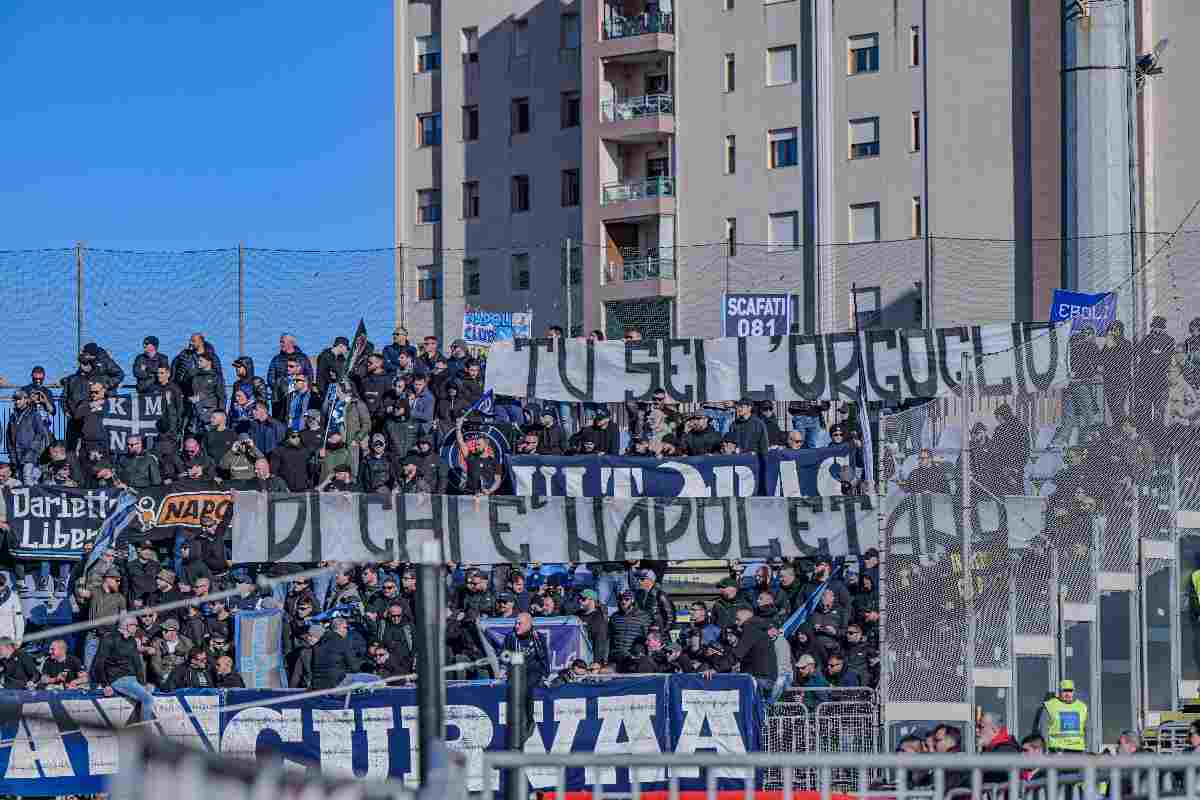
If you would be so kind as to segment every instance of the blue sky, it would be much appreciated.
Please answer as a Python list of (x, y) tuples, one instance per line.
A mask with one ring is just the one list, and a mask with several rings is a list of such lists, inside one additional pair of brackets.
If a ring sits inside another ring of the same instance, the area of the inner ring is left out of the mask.
[(392, 3), (388, 0), (359, 0), (338, 4), (243, 0), (192, 5), (134, 0), (104, 2), (18, 0), (0, 5), (0, 85), (4, 85), (3, 146), (0, 153), (0, 213), (5, 221), (0, 249), (71, 246), (79, 239), (96, 248), (179, 249), (235, 246), (239, 240), (259, 247), (331, 249), (382, 247), (392, 245)]
[[(6, 299), (0, 378), (23, 382), (32, 363), (44, 363), (53, 379), (75, 369), (74, 259), (69, 252), (13, 252), (31, 248), (70, 248), (79, 240), (87, 245), (84, 341), (95, 340), (112, 352), (126, 370), (148, 332), (158, 335), (170, 356), (178, 352), (193, 329), (208, 334), (227, 366), (237, 352), (236, 253), (102, 253), (102, 249), (161, 251), (247, 247), (310, 250), (384, 249), (393, 245), (392, 0), (358, 0), (339, 4), (249, 0), (192, 5), (144, 1), (18, 0), (0, 4), (0, 86), (4, 86), (0, 128), (0, 291)], [(386, 344), (393, 317), (391, 254), (320, 256), (258, 251), (247, 258), (247, 350), (265, 365), (282, 330), (294, 331), (314, 356), (338, 334), (350, 335), (361, 314), (375, 340)]]

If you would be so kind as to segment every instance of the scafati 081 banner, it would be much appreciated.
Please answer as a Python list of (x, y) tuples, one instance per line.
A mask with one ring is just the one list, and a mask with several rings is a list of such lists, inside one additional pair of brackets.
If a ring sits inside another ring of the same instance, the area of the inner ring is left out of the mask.
[(982, 395), (1034, 394), (1068, 381), (1068, 326), (1038, 322), (923, 330), (877, 329), (849, 333), (708, 339), (672, 339), (590, 342), (583, 339), (519, 339), (495, 344), (490, 351), (485, 387), (499, 394), (573, 402), (617, 402), (648, 399), (660, 388), (677, 402), (728, 401), (759, 392), (779, 401), (857, 399), (862, 382), (870, 399), (893, 402), (908, 398), (929, 398), (959, 393), (964, 380), (962, 358), (966, 354), (975, 386)]

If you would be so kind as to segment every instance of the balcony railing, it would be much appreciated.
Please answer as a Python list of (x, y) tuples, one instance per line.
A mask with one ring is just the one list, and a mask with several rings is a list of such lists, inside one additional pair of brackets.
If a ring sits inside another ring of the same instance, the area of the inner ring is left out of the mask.
[(634, 119), (655, 115), (673, 115), (674, 97), (668, 94), (656, 94), (616, 100), (604, 100), (601, 105), (601, 120), (607, 122)]
[(675, 197), (674, 177), (654, 177), (630, 183), (617, 183), (607, 184), (602, 187), (601, 205), (648, 198), (663, 197)]
[(615, 283), (659, 279), (674, 279), (675, 261), (673, 257), (657, 252), (625, 255), (622, 262), (606, 262), (604, 273), (605, 283), (610, 284)]
[(606, 20), (603, 27), (603, 32), (605, 40), (657, 33), (673, 33), (673, 14), (659, 11), (652, 13), (643, 13), (628, 17), (613, 16)]

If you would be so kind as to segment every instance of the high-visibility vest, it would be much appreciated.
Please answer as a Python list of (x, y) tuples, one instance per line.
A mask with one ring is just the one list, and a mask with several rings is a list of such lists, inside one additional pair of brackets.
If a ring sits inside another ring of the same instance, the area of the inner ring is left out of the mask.
[(1083, 752), (1086, 748), (1086, 727), (1088, 712), (1087, 705), (1080, 700), (1076, 700), (1069, 704), (1062, 702), (1058, 697), (1054, 697), (1043, 704), (1049, 719), (1047, 734), (1047, 745), (1050, 750)]

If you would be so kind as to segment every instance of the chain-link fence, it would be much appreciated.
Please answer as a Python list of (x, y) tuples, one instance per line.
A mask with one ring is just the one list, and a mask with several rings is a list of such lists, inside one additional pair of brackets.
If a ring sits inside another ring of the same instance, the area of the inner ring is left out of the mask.
[[(885, 552), (885, 708), (889, 723), (931, 719), (917, 704), (940, 704), (940, 718), (961, 726), (970, 741), (975, 715), (985, 710), (1003, 715), (1012, 731), (1029, 731), (1041, 701), (1059, 679), (1071, 679), (1090, 710), (1090, 744), (1114, 743), (1122, 730), (1141, 727), (1200, 687), (1200, 647), (1188, 592), (1200, 552), (1200, 538), (1186, 536), (1188, 497), (1200, 463), (1200, 320), (1193, 319), (1198, 285), (1190, 265), (1196, 238), (1186, 234), (1176, 237), (1142, 236), (1149, 263), (1115, 290), (1118, 301), (1115, 319), (1080, 322), (1070, 336), (1070, 382), (1040, 394), (1014, 394), (980, 383), (990, 357), (1013, 359), (1013, 353), (985, 354), (964, 363), (961, 394), (882, 416), (878, 453)], [(1083, 265), (1129, 254), (1129, 245), (1096, 239), (1070, 242), (1073, 258)]]

